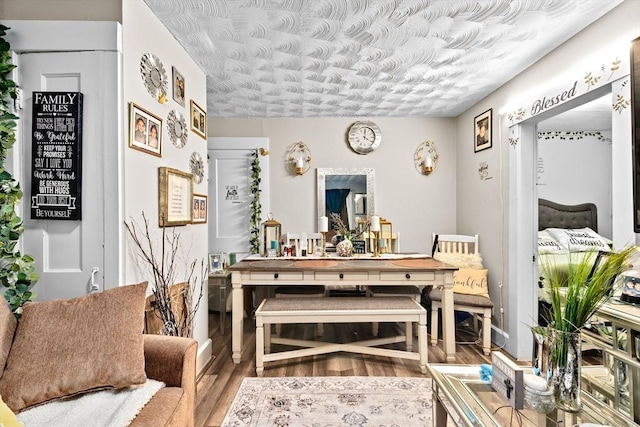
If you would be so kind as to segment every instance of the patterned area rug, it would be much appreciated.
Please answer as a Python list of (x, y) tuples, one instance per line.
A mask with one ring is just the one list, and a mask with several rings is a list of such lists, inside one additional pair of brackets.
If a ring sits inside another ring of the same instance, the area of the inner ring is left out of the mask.
[(289, 427), (298, 426), (319, 427), (356, 426), (379, 427), (432, 426), (432, 383), (430, 378), (386, 377), (286, 377), (282, 378), (245, 378), (233, 402), (222, 423), (223, 427), (238, 426), (266, 426)]

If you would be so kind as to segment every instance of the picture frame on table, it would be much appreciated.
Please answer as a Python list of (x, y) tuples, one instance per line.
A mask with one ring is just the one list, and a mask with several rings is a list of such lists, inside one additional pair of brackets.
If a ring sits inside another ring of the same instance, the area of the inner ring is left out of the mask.
[(190, 114), (191, 130), (198, 135), (204, 139), (206, 139), (206, 111), (199, 106), (194, 100), (190, 100), (191, 106), (190, 110)]
[(220, 272), (224, 271), (224, 254), (222, 253), (213, 253), (209, 254), (209, 272), (212, 273)]
[(193, 194), (193, 205), (192, 212), (193, 210), (192, 221), (193, 224), (203, 224), (207, 222), (208, 206), (207, 196), (200, 194)]
[(130, 117), (129, 130), (129, 147), (158, 157), (162, 157), (162, 119), (154, 114), (134, 103), (130, 101), (129, 106)]
[(478, 152), (492, 147), (492, 109), (489, 109), (474, 118), (474, 152)]
[(183, 75), (179, 72), (175, 66), (172, 66), (172, 71), (173, 93), (173, 98), (177, 103), (183, 107), (185, 106), (185, 79)]
[(175, 226), (180, 226), (192, 223), (193, 210), (193, 176), (189, 173), (167, 167), (158, 167), (158, 180), (159, 204), (158, 223), (160, 227)]

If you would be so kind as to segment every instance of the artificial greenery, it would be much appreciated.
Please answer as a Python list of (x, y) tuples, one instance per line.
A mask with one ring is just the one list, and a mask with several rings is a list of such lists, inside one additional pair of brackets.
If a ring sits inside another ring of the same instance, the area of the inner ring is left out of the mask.
[(251, 174), (252, 182), (250, 187), (250, 191), (252, 195), (250, 221), (250, 245), (252, 254), (258, 254), (260, 250), (260, 222), (261, 218), (260, 189), (260, 184), (261, 180), (260, 176), (261, 170), (260, 163), (257, 150), (255, 150), (253, 154), (254, 158), (251, 165)]
[(628, 261), (631, 255), (637, 249), (634, 247), (628, 247), (618, 252), (602, 253), (602, 258), (597, 257), (597, 252), (588, 253), (579, 260), (570, 262), (566, 273), (554, 268), (547, 268), (551, 308), (547, 318), (552, 328), (564, 332), (578, 332), (604, 303), (611, 295), (616, 285), (616, 279), (621, 272), (628, 268)]
[(34, 259), (28, 255), (22, 255), (16, 248), (21, 235), (24, 230), (22, 221), (15, 211), (16, 205), (20, 203), (23, 194), (18, 183), (5, 168), (5, 162), (8, 154), (15, 142), (15, 133), (18, 117), (11, 112), (9, 103), (17, 98), (16, 86), (14, 81), (10, 79), (10, 73), (16, 68), (11, 59), (10, 45), (5, 38), (8, 27), (0, 25), (0, 282), (5, 288), (4, 295), (15, 315), (19, 317), (24, 303), (33, 299), (35, 294), (30, 290), (37, 280), (38, 276), (34, 267)]

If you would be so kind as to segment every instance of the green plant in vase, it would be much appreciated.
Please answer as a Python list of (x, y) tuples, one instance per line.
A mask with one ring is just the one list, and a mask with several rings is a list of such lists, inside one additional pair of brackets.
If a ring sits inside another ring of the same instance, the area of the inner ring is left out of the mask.
[(593, 252), (585, 254), (578, 260), (570, 260), (567, 272), (554, 268), (547, 268), (551, 308), (548, 314), (549, 328), (548, 336), (549, 368), (547, 378), (555, 393), (556, 406), (566, 411), (577, 411), (581, 408), (580, 393), (582, 356), (580, 331), (606, 300), (612, 295), (618, 275), (628, 268), (628, 260), (636, 248), (628, 247), (618, 252), (604, 253)]
[(339, 213), (330, 213), (331, 228), (336, 230), (343, 238), (343, 240), (336, 244), (336, 253), (340, 256), (353, 256), (353, 245), (352, 240), (359, 235), (355, 233), (346, 225), (345, 225)]

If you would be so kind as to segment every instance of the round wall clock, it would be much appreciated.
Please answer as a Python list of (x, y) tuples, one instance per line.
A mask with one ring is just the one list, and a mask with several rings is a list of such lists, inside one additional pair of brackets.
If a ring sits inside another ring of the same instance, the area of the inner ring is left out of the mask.
[(197, 185), (202, 182), (204, 177), (204, 166), (202, 158), (198, 152), (192, 152), (189, 163), (190, 171), (194, 177), (194, 181)]
[(379, 147), (381, 142), (381, 132), (379, 127), (374, 123), (370, 121), (357, 121), (351, 125), (348, 134), (348, 142), (353, 151), (359, 154), (367, 154), (373, 151)]
[(169, 114), (167, 120), (169, 133), (172, 144), (178, 148), (182, 148), (186, 144), (188, 136), (188, 130), (185, 118), (181, 113), (175, 110), (171, 110)]
[(163, 65), (157, 56), (150, 53), (146, 53), (141, 57), (140, 68), (141, 76), (147, 90), (159, 103), (167, 103), (168, 78)]

